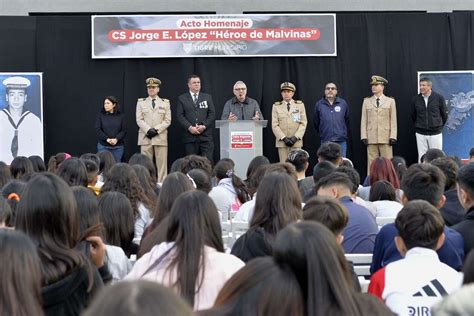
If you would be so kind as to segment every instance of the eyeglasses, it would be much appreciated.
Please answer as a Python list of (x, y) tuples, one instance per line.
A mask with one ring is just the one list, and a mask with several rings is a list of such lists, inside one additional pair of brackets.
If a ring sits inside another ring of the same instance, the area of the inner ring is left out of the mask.
[(337, 90), (337, 87), (327, 87), (324, 89), (329, 90)]
[(233, 90), (240, 91), (244, 91), (248, 89), (246, 88), (236, 88)]

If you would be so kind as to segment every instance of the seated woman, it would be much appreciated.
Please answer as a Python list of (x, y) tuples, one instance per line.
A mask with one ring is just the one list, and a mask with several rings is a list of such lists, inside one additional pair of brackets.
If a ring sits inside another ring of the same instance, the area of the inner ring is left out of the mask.
[(370, 189), (369, 201), (373, 202), (376, 209), (375, 217), (391, 217), (395, 218), (400, 210), (402, 209), (403, 205), (397, 201), (395, 189), (391, 183), (385, 180), (379, 180), (372, 185)]
[(400, 184), (396, 171), (391, 160), (383, 157), (378, 157), (371, 162), (370, 169), (368, 178), (369, 180), (369, 186), (365, 186), (358, 189), (358, 196), (367, 201), (369, 200), (370, 188), (374, 183), (380, 180), (385, 180), (391, 183), (396, 190), (397, 198), (401, 197)]
[(296, 180), (287, 174), (273, 172), (264, 176), (262, 181), (259, 186), (253, 216), (249, 226), (249, 230), (236, 241), (232, 248), (231, 253), (235, 255), (245, 262), (246, 262), (256, 257), (272, 255), (272, 244), (277, 233), (287, 225), (300, 219), (302, 215), (301, 206), (301, 199)]
[(209, 308), (213, 305), (218, 293), (227, 280), (245, 264), (233, 255), (225, 254), (217, 211), (213, 202), (203, 191), (190, 191), (181, 194), (174, 203), (168, 218), (166, 236), (165, 241), (153, 247), (151, 251), (138, 260), (125, 280), (144, 279), (155, 281), (173, 289), (183, 297), (196, 310)]

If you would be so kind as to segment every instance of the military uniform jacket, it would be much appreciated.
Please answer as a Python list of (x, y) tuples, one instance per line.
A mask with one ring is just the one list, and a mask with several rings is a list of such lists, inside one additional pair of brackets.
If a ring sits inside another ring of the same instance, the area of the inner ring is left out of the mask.
[(361, 120), (361, 139), (367, 139), (369, 144), (388, 144), (390, 139), (397, 139), (397, 127), (396, 104), (394, 99), (383, 95), (379, 99), (379, 108), (376, 104), (376, 96), (365, 98), (363, 102)]
[[(155, 108), (152, 107), (152, 99), (148, 97), (138, 99), (136, 109), (136, 122), (139, 127), (138, 138), (138, 145), (158, 145), (167, 146), (167, 129), (171, 123), (171, 112), (169, 100), (156, 97), (155, 102)], [(157, 129), (158, 135), (150, 139), (146, 137), (146, 133), (151, 128)]]
[(280, 140), (285, 137), (289, 137), (296, 136), (299, 140), (294, 145), (294, 147), (302, 147), (303, 143), (302, 139), (305, 133), (307, 122), (307, 118), (304, 103), (301, 101), (290, 100), (290, 110), (288, 111), (286, 101), (279, 101), (273, 104), (272, 111), (272, 129), (276, 139), (276, 147), (283, 147), (287, 146)]
[[(186, 132), (183, 138), (184, 143), (188, 143), (198, 141), (212, 141), (213, 126), (215, 119), (215, 110), (212, 98), (212, 96), (208, 94), (200, 92), (198, 95), (198, 99), (195, 105), (190, 93), (187, 92), (179, 96), (177, 107), (177, 120), (186, 131)], [(198, 135), (193, 135), (188, 130), (190, 126), (195, 126), (198, 125), (204, 125), (206, 128), (202, 134)]]

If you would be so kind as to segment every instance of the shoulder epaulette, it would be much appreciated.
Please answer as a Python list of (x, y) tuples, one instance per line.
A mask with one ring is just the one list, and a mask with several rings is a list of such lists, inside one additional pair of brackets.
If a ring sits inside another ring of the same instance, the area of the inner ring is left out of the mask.
[(148, 98), (138, 98), (138, 101), (144, 101)]
[(168, 103), (171, 102), (167, 99), (163, 98), (160, 99), (163, 101)]
[(298, 104), (303, 104), (303, 101), (301, 100), (296, 100), (295, 103)]
[(282, 103), (282, 101), (278, 101), (273, 104), (275, 105), (281, 105)]

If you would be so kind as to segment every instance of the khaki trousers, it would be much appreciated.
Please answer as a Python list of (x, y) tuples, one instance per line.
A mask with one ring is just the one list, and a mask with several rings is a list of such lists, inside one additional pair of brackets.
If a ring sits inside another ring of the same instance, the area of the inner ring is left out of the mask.
[(289, 152), (293, 150), (301, 149), (301, 147), (288, 147), (284, 146), (286, 147), (278, 147), (278, 151), (279, 157), (281, 163), (286, 162), (286, 161), (288, 157)]
[(378, 157), (382, 157), (387, 158), (392, 160), (393, 156), (392, 146), (388, 144), (369, 144), (367, 147), (367, 158), (368, 162), (367, 173), (369, 175), (371, 162)]
[(168, 148), (167, 146), (151, 145), (141, 145), (141, 153), (151, 158), (151, 160), (155, 162), (157, 170), (157, 178), (159, 183), (162, 183), (167, 174), (167, 160)]

